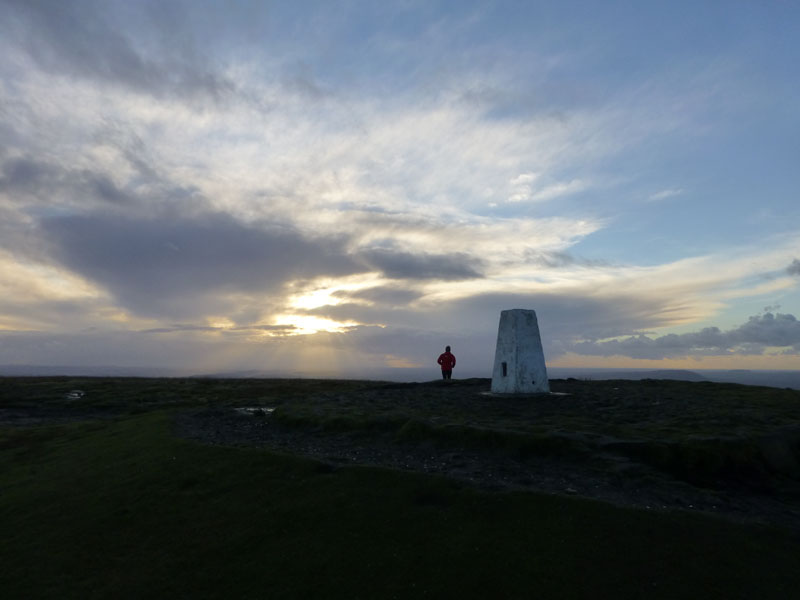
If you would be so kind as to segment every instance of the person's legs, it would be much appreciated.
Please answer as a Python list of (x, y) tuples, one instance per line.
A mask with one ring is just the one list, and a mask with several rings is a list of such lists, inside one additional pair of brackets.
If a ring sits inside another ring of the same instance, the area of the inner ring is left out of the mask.
[(445, 380), (447, 379), (447, 372), (446, 370), (442, 370), (442, 379)]
[(442, 371), (443, 379), (447, 380), (451, 379), (452, 371), (453, 370), (444, 370)]

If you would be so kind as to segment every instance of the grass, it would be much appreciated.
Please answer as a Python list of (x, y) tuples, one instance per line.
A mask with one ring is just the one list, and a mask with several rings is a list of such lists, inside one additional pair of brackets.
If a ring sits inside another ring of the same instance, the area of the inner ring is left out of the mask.
[[(34, 406), (67, 407), (71, 409), (112, 408), (127, 410), (162, 408), (174, 406), (227, 405), (247, 404), (251, 406), (288, 402), (309, 398), (322, 393), (350, 393), (375, 385), (376, 382), (343, 380), (298, 379), (266, 379), (145, 378), (79, 377), (0, 377), (0, 407), (25, 407)], [(86, 395), (78, 401), (65, 399), (71, 390), (82, 390)]]
[[(740, 525), (682, 512), (664, 513), (619, 508), (592, 501), (527, 493), (484, 493), (442, 478), (366, 467), (333, 469), (319, 462), (252, 449), (205, 446), (173, 437), (168, 406), (188, 402), (186, 394), (149, 394), (154, 411), (121, 413), (118, 419), (0, 431), (0, 598), (414, 598), (418, 597), (511, 598), (788, 598), (800, 584), (800, 542), (783, 531)], [(228, 402), (237, 389), (245, 399), (247, 383), (192, 383), (192, 402)], [(139, 406), (146, 400), (115, 382), (120, 395), (98, 398), (101, 380), (85, 401)], [(324, 384), (285, 384), (291, 397), (302, 398)], [(41, 402), (61, 402), (55, 392), (48, 396), (42, 383), (32, 393)], [(277, 392), (250, 384), (249, 393), (264, 399)], [(57, 386), (91, 388), (86, 382), (63, 381)], [(341, 392), (362, 389), (358, 383), (341, 383)]]

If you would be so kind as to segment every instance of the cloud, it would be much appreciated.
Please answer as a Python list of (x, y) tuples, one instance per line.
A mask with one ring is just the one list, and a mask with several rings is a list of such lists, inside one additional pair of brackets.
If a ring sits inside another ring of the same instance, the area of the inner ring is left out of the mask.
[(595, 297), (567, 292), (563, 294), (540, 292), (536, 293), (503, 293), (481, 294), (446, 301), (423, 296), (408, 304), (380, 305), (346, 302), (333, 306), (324, 306), (309, 310), (309, 314), (344, 321), (349, 320), (381, 326), (356, 328), (342, 336), (361, 350), (380, 355), (390, 354), (423, 364), (436, 358), (446, 344), (452, 345), (463, 368), (478, 376), (489, 376), (495, 345), (499, 315), (502, 310), (513, 308), (534, 309), (537, 314), (547, 361), (553, 360), (572, 350), (576, 341), (588, 338), (601, 339), (609, 336), (629, 334), (668, 323), (669, 299), (652, 300), (621, 292), (613, 297)]
[(26, 157), (16, 157), (5, 162), (2, 166), (2, 175), (0, 175), (0, 191), (7, 192), (20, 192), (27, 193), (49, 183), (60, 176), (59, 170), (45, 163)]
[(791, 275), (800, 275), (800, 260), (794, 259), (790, 265), (786, 268), (787, 273)]
[(111, 214), (95, 214), (79, 216), (52, 217), (42, 220), (41, 228), (51, 244), (53, 260), (110, 291), (122, 306), (138, 314), (165, 317), (198, 316), (231, 307), (230, 294), (278, 292), (284, 284), (294, 279), (315, 277), (320, 275), (341, 276), (363, 271), (363, 267), (347, 256), (344, 237), (310, 237), (285, 224), (246, 225), (225, 214), (209, 213), (196, 216), (163, 215), (157, 218), (134, 218)]
[(548, 185), (536, 185), (540, 180), (540, 174), (534, 173), (522, 173), (509, 181), (510, 194), (507, 200), (511, 203), (525, 202), (529, 201), (538, 202), (548, 201), (559, 197), (576, 193), (585, 190), (588, 186), (585, 182), (579, 179), (552, 183)]
[(525, 254), (525, 260), (527, 263), (555, 269), (564, 267), (575, 266), (590, 268), (599, 268), (611, 266), (607, 261), (577, 257), (567, 252), (527, 250)]
[(545, 201), (566, 195), (573, 194), (583, 190), (587, 188), (587, 183), (579, 179), (574, 179), (566, 182), (558, 182), (535, 191), (530, 195), (530, 200), (537, 201)]
[[(219, 100), (233, 92), (235, 88), (233, 82), (212, 69), (197, 50), (197, 46), (180, 25), (183, 20), (179, 14), (173, 15), (171, 31), (150, 47), (125, 31), (132, 28), (129, 23), (116, 22), (106, 2), (83, 1), (73, 2), (9, 1), (0, 12), (6, 24), (3, 28), (8, 36), (16, 41), (42, 69), (62, 76), (66, 74), (124, 86), (130, 89), (158, 96), (175, 95)], [(158, 18), (153, 18), (149, 25), (156, 28), (164, 19), (166, 13), (162, 9)], [(164, 43), (171, 38), (182, 43)]]
[(233, 327), (211, 326), (205, 326), (186, 324), (175, 324), (170, 326), (140, 330), (140, 333), (145, 333), (149, 334), (195, 332), (216, 332), (220, 333), (235, 332), (269, 332), (278, 335), (284, 335), (293, 333), (297, 328), (292, 325), (256, 325)]
[(658, 201), (675, 196), (682, 195), (685, 191), (681, 188), (674, 188), (670, 189), (666, 189), (656, 193), (651, 194), (648, 198), (648, 200), (653, 201)]
[(446, 281), (478, 278), (482, 277), (478, 269), (483, 265), (483, 261), (470, 256), (464, 253), (442, 254), (434, 254), (422, 253), (416, 254), (388, 249), (375, 248), (360, 252), (360, 256), (371, 266), (379, 270), (387, 277), (393, 279), (437, 279)]
[(654, 338), (643, 335), (639, 335), (617, 340), (581, 342), (572, 345), (570, 349), (578, 354), (608, 356), (623, 356), (640, 359), (653, 359), (676, 358), (691, 356), (720, 356), (737, 354), (746, 355), (761, 355), (768, 348), (783, 348), (792, 347), (796, 350), (800, 342), (800, 323), (792, 314), (766, 314), (750, 317), (748, 321), (735, 329), (723, 331), (716, 327), (704, 328), (697, 332), (682, 334), (671, 334)]
[(412, 289), (406, 286), (401, 287), (387, 286), (376, 286), (358, 290), (341, 290), (334, 292), (333, 297), (344, 299), (360, 300), (380, 305), (384, 307), (390, 307), (405, 306), (414, 301), (420, 298), (424, 293), (420, 290)]
[(142, 157), (135, 157), (129, 149), (116, 153), (113, 160), (109, 159), (110, 150), (105, 152), (107, 162), (88, 165), (91, 161), (81, 157), (61, 163), (35, 158), (30, 154), (19, 155), (0, 163), (0, 198), (4, 196), (11, 204), (24, 207), (27, 212), (35, 212), (37, 208), (56, 206), (86, 210), (92, 207), (103, 208), (114, 205), (118, 208), (141, 209), (154, 202), (176, 201), (189, 197), (193, 199), (196, 206), (201, 200), (194, 189), (176, 184), (159, 175), (147, 165)]
[(400, 328), (410, 330), (477, 335), (486, 340), (487, 347), (492, 347), (500, 311), (512, 308), (530, 308), (537, 312), (541, 329), (554, 355), (566, 352), (565, 346), (577, 339), (598, 339), (631, 334), (643, 330), (669, 324), (669, 300), (655, 300), (622, 293), (604, 297), (576, 294), (570, 291), (559, 293), (542, 291), (535, 292), (479, 293), (460, 298), (444, 299), (433, 296), (423, 296), (408, 304), (396, 304), (391, 307), (351, 302), (323, 306), (308, 310), (308, 314), (344, 321), (349, 320), (383, 325), (390, 329)]

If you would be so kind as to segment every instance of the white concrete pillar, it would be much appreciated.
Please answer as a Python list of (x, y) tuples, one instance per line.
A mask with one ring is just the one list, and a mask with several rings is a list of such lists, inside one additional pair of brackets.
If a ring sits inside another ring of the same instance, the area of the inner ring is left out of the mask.
[(522, 309), (502, 310), (500, 318), (492, 378), (491, 393), (516, 393), (520, 394), (549, 393), (549, 385), (539, 329), (535, 311)]

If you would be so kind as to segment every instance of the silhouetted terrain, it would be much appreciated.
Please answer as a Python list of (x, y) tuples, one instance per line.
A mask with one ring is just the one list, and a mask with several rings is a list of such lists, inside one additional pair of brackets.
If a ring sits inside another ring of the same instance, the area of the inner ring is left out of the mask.
[(259, 379), (29, 378), (0, 378), (0, 595), (5, 598), (234, 598), (531, 597), (697, 598), (698, 590), (716, 598), (788, 598), (797, 589), (800, 521), (800, 392), (727, 384), (646, 379), (641, 381), (552, 380), (554, 394), (523, 397), (490, 395), (488, 378), (404, 384), (372, 381)]

